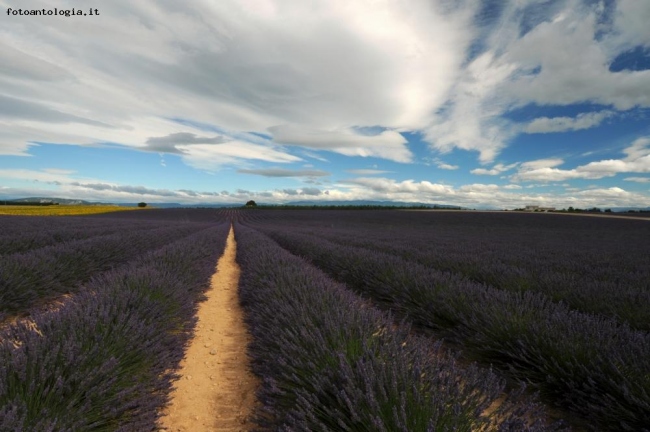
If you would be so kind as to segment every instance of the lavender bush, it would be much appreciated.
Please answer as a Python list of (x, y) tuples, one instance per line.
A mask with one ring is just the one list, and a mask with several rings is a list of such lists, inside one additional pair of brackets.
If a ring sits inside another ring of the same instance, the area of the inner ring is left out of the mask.
[(131, 232), (144, 231), (164, 227), (163, 222), (157, 221), (131, 221), (118, 219), (112, 220), (95, 220), (77, 217), (63, 217), (59, 218), (26, 216), (5, 216), (4, 218), (0, 217), (0, 229), (3, 234), (0, 238), (0, 256), (5, 256), (15, 253), (21, 253), (56, 244), (123, 232)]
[(159, 228), (142, 231), (126, 231), (109, 235), (102, 235), (82, 240), (72, 241), (42, 248), (25, 253), (14, 254), (0, 260), (0, 313), (10, 314), (25, 310), (35, 305), (37, 301), (46, 301), (54, 296), (77, 291), (80, 285), (94, 275), (128, 262), (149, 250), (153, 250), (170, 242), (188, 235), (207, 226), (203, 224), (187, 224), (189, 225)]
[(299, 258), (291, 255), (262, 234), (236, 223), (237, 259), (241, 266), (240, 296), (253, 338), (250, 348), (254, 372), (264, 379), (258, 396), (263, 405), (258, 416), (259, 423), (266, 429), (288, 431), (492, 431), (556, 430), (558, 426), (546, 426), (539, 420), (541, 410), (535, 403), (506, 401), (494, 414), (484, 414), (502, 392), (505, 385), (492, 372), (472, 366), (460, 368), (453, 354), (445, 353), (428, 339), (410, 335), (408, 326), (399, 325)]
[(442, 331), (483, 358), (518, 377), (533, 382), (558, 405), (567, 407), (589, 419), (592, 424), (612, 430), (646, 431), (650, 422), (650, 336), (645, 332), (636, 331), (613, 320), (572, 311), (567, 306), (549, 301), (545, 296), (534, 292), (508, 292), (476, 283), (456, 274), (434, 270), (389, 254), (340, 245), (285, 229), (268, 229), (269, 235), (290, 251), (304, 257), (341, 281), (389, 307), (394, 308), (419, 325)]
[(46, 312), (32, 316), (33, 325), (23, 322), (0, 331), (0, 431), (56, 431), (101, 430), (138, 431), (155, 429), (160, 408), (165, 404), (174, 374), (195, 321), (196, 300), (201, 299), (216, 265), (217, 258), (223, 249), (229, 226), (222, 224), (176, 241), (154, 252), (148, 252), (127, 266), (95, 277), (57, 312)]
[(293, 229), (345, 245), (352, 245), (387, 253), (440, 270), (460, 274), (473, 281), (516, 292), (527, 291), (541, 292), (551, 300), (565, 303), (573, 309), (610, 317), (644, 331), (650, 330), (650, 284), (650, 243), (646, 240), (650, 234), (650, 226), (643, 221), (613, 220), (598, 218), (579, 218), (554, 215), (405, 212), (366, 212), (359, 218), (359, 212), (336, 212), (333, 218), (331, 212), (267, 212), (257, 216), (268, 229), (275, 225), (281, 229), (289, 222)]

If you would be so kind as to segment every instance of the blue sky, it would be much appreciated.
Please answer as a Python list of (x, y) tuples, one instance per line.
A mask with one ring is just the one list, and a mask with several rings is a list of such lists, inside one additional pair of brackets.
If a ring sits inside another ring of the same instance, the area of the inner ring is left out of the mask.
[(650, 2), (634, 0), (606, 1), (567, 0), (541, 1), (372, 1), (318, 0), (311, 2), (269, 0), (173, 1), (116, 1), (96, 6), (100, 15), (67, 17), (25, 15), (28, 10), (89, 8), (73, 1), (0, 0), (4, 12), (0, 16), (0, 198), (51, 196), (113, 202), (240, 203), (252, 199), (262, 203), (369, 199), (436, 203), (489, 208), (513, 208), (533, 204), (559, 207), (650, 207), (650, 25)]

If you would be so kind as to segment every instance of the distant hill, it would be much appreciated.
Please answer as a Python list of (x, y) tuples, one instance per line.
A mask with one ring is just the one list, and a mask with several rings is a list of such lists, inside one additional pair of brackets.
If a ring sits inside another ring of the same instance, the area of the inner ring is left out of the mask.
[[(129, 207), (134, 207), (138, 205), (138, 203), (111, 203), (90, 201), (78, 199), (71, 199), (51, 197), (28, 197), (19, 199), (3, 200), (0, 199), (0, 203), (4, 202), (16, 204), (25, 203), (40, 203), (45, 204), (50, 203), (64, 205), (113, 205)], [(207, 207), (211, 208), (232, 207), (244, 205), (241, 203), (215, 204), (192, 204), (170, 203), (148, 203), (149, 206), (161, 208), (195, 207)]]
[[(421, 206), (441, 208), (461, 208), (457, 206), (438, 204), (403, 202), (359, 200), (343, 201), (322, 201), (315, 200), (311, 201), (295, 201), (275, 204), (260, 202), (256, 202), (260, 206), (350, 206), (393, 206), (406, 207)], [(187, 208), (198, 208), (196, 207), (206, 208), (241, 207), (245, 204), (239, 202), (235, 203), (210, 204), (206, 203), (187, 204), (173, 203), (149, 203), (150, 206), (161, 208), (176, 208), (180, 207)], [(119, 205), (132, 206), (138, 205), (135, 203), (125, 203)]]
[(387, 206), (410, 207), (417, 207), (421, 206), (441, 208), (460, 209), (461, 207), (452, 205), (415, 202), (389, 201), (356, 200), (344, 201), (322, 201), (315, 200), (311, 201), (295, 201), (286, 203), (283, 205), (310, 206), (316, 205), (331, 206)]
[[(280, 206), (284, 205), (291, 206), (392, 206), (405, 207), (424, 206), (429, 207), (457, 209), (462, 208), (458, 206), (417, 202), (387, 201), (359, 200), (353, 200), (347, 201), (343, 200), (333, 201), (306, 200), (302, 201), (294, 201), (276, 204)], [(114, 203), (94, 202), (77, 199), (71, 199), (51, 197), (28, 197), (19, 199), (5, 200), (1, 200), (13, 203), (56, 203), (64, 205), (107, 205), (132, 206), (137, 206), (137, 203)], [(201, 203), (185, 204), (168, 202), (164, 203), (148, 202), (149, 206), (160, 208), (177, 208), (181, 207), (188, 208), (210, 208), (239, 207), (246, 204), (242, 202), (230, 203)], [(258, 202), (258, 205), (276, 205), (262, 202)]]
[(642, 211), (647, 212), (645, 211), (650, 211), (650, 207), (641, 208), (639, 207), (613, 207), (611, 208), (612, 212), (619, 212), (638, 211)]
[(10, 204), (14, 205), (27, 204), (33, 204), (38, 203), (44, 205), (52, 204), (69, 205), (121, 205), (110, 203), (94, 202), (78, 199), (71, 199), (51, 197), (27, 197), (27, 198), (0, 200), (0, 204)]
[(36, 202), (43, 203), (55, 203), (69, 205), (76, 205), (99, 204), (105, 204), (103, 203), (92, 203), (88, 201), (76, 199), (55, 198), (51, 197), (30, 197), (18, 199), (8, 200), (5, 201), (16, 203), (32, 203)]
[[(206, 203), (185, 204), (177, 203), (167, 203), (147, 202), (148, 206), (152, 207), (161, 208), (212, 208), (235, 207), (241, 207), (246, 203), (218, 203), (220, 204)], [(137, 203), (121, 203), (117, 205), (128, 206), (137, 206)]]
[[(348, 201), (342, 200), (332, 201), (310, 200), (304, 200), (300, 201), (292, 201), (284, 203), (277, 203), (278, 206), (286, 205), (287, 206), (386, 206), (409, 207), (417, 207), (422, 206), (434, 208), (449, 209), (467, 209), (463, 207), (445, 204), (414, 202), (392, 201), (364, 200), (352, 200)], [(0, 199), (9, 203), (57, 203), (63, 205), (111, 205), (126, 206), (130, 207), (137, 206), (137, 202), (129, 203), (114, 203), (96, 202), (78, 199), (74, 199), (51, 197), (28, 197), (18, 199), (4, 200)], [(160, 208), (209, 208), (240, 207), (244, 205), (244, 202), (227, 203), (201, 203), (185, 204), (168, 202), (162, 203), (148, 202), (148, 206)], [(612, 212), (627, 212), (631, 210), (638, 211), (650, 211), (650, 207), (611, 207)], [(270, 206), (275, 204), (260, 202), (256, 203), (261, 206)], [(605, 210), (604, 206), (601, 210)]]

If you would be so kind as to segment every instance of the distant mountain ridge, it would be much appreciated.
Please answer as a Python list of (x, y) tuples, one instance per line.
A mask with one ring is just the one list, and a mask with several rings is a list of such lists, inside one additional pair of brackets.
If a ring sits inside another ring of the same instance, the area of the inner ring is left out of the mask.
[[(442, 204), (415, 202), (391, 201), (356, 200), (344, 201), (345, 200), (333, 201), (322, 201), (312, 200), (310, 201), (298, 201), (288, 202), (284, 204), (278, 204), (281, 205), (298, 205), (311, 206), (315, 205), (332, 206), (387, 206), (410, 207), (417, 207), (421, 206), (443, 208), (462, 208), (459, 206)], [(262, 202), (257, 204), (263, 204)]]
[[(466, 209), (468, 208), (454, 205), (431, 203), (415, 202), (393, 201), (363, 200), (353, 200), (347, 201), (343, 200), (329, 201), (307, 200), (273, 204), (261, 202), (256, 203), (261, 206), (334, 206), (384, 206), (413, 207), (424, 206), (433, 208), (452, 209)], [(113, 203), (89, 201), (85, 200), (51, 197), (28, 197), (26, 198), (0, 200), (13, 203), (56, 203), (64, 205), (100, 205), (137, 206), (137, 202), (129, 203)], [(168, 202), (164, 203), (148, 202), (149, 206), (160, 208), (178, 208), (182, 207), (187, 208), (210, 208), (239, 207), (244, 206), (245, 202), (229, 203), (201, 203), (185, 204)], [(612, 212), (627, 212), (631, 210), (638, 211), (650, 211), (650, 207), (611, 207)]]
[[(443, 208), (460, 208), (462, 207), (452, 205), (415, 202), (391, 201), (363, 200), (351, 200), (347, 201), (343, 200), (331, 201), (305, 200), (301, 201), (292, 201), (284, 203), (270, 204), (272, 203), (257, 202), (261, 206), (326, 206), (391, 206), (406, 207), (421, 206)], [(78, 199), (73, 199), (53, 197), (29, 197), (25, 198), (1, 200), (14, 203), (55, 203), (65, 205), (108, 205), (131, 206), (137, 206), (137, 203), (111, 203), (90, 201)], [(243, 206), (246, 203), (197, 203), (187, 204), (168, 202), (163, 203), (149, 202), (150, 206), (161, 208), (194, 207), (210, 208), (237, 207)]]
[(32, 203), (36, 202), (41, 203), (53, 203), (71, 205), (107, 205), (107, 203), (91, 202), (85, 200), (75, 199), (70, 199), (50, 197), (29, 197), (25, 198), (4, 200), (3, 201), (18, 203)]

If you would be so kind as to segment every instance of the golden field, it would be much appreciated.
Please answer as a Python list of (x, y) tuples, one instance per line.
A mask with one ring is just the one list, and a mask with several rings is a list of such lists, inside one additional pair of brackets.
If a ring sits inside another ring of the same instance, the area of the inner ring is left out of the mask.
[(120, 211), (145, 210), (142, 208), (111, 205), (62, 205), (40, 206), (16, 206), (12, 205), (10, 206), (0, 206), (0, 215), (40, 216), (56, 216), (83, 215)]

